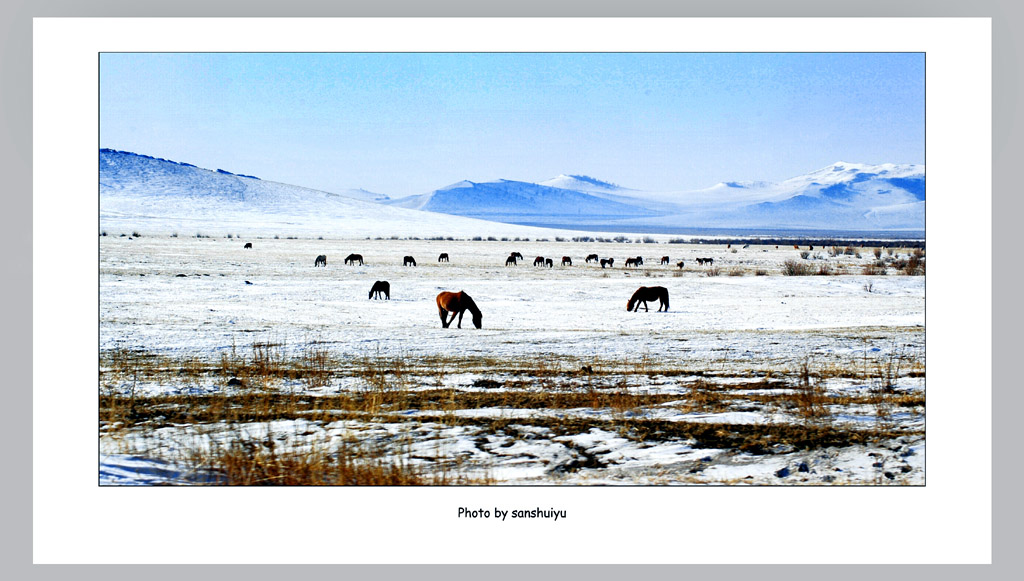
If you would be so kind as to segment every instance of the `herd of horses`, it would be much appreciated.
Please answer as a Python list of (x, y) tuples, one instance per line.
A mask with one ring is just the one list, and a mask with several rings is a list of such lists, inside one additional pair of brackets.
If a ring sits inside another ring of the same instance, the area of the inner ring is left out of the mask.
[[(598, 262), (602, 269), (614, 267), (614, 258), (601, 258), (596, 254), (590, 254), (585, 258), (585, 263)], [(347, 265), (365, 265), (362, 255), (353, 253), (347, 256), (343, 262)], [(534, 266), (553, 268), (555, 260), (538, 255), (533, 262)], [(519, 261), (523, 260), (523, 255), (518, 252), (513, 252), (506, 258), (505, 266), (517, 266)], [(625, 260), (625, 268), (638, 267), (644, 264), (642, 256), (630, 257)], [(315, 258), (314, 266), (327, 266), (327, 255), (320, 255)], [(403, 266), (417, 266), (416, 259), (408, 255), (403, 257)], [(696, 258), (698, 265), (713, 265), (713, 258)], [(573, 266), (571, 257), (563, 255), (560, 262), (561, 266)], [(438, 262), (450, 263), (449, 253), (441, 253), (438, 258)], [(671, 264), (670, 257), (664, 255), (660, 260), (661, 265)], [(675, 265), (680, 269), (684, 268), (684, 261), (678, 261)], [(247, 243), (245, 248), (251, 248), (251, 243)]]

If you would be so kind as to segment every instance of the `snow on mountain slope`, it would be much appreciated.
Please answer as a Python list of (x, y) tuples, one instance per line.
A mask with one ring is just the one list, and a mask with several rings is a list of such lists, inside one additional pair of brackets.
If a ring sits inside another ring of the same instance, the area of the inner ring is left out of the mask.
[(642, 200), (630, 200), (626, 203), (580, 191), (552, 187), (533, 183), (508, 180), (499, 180), (490, 182), (479, 183), (464, 181), (425, 194), (392, 200), (391, 205), (506, 222), (561, 223), (571, 222), (592, 223), (596, 220), (606, 220), (627, 217), (656, 216), (660, 212), (644, 207)]
[(398, 208), (326, 192), (238, 175), (222, 170), (213, 171), (186, 164), (125, 152), (106, 149), (100, 151), (99, 166), (100, 198), (100, 228), (114, 232), (177, 233), (184, 235), (288, 235), (344, 237), (411, 236), (551, 236), (550, 230), (487, 222), (468, 218)]

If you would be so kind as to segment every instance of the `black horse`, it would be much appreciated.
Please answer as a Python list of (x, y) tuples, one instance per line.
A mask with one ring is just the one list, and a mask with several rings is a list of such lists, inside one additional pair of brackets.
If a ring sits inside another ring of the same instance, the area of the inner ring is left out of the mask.
[(649, 311), (647, 304), (648, 301), (660, 300), (660, 305), (658, 311), (669, 309), (669, 296), (666, 288), (659, 286), (653, 287), (640, 287), (627, 302), (627, 311), (638, 311), (641, 302), (646, 310), (644, 312)]
[(592, 260), (594, 262), (598, 262), (599, 258), (597, 254), (591, 254), (586, 257), (585, 261), (589, 264)]
[(609, 268), (613, 267), (614, 263), (614, 259), (613, 258), (610, 258), (606, 259), (600, 259), (600, 263), (602, 268), (609, 267)]
[(405, 256), (403, 259), (403, 266), (416, 266), (416, 262), (414, 258), (411, 256)]
[(547, 258), (546, 260), (545, 258), (545, 266), (552, 268), (553, 266), (553, 261), (551, 258)]
[(513, 256), (518, 260), (524, 260), (524, 259), (523, 255), (519, 252), (513, 252), (512, 251), (511, 256)]
[(327, 258), (326, 255), (320, 255), (316, 257), (314, 265), (315, 267), (320, 266), (326, 267), (327, 262)]
[(683, 269), (684, 267), (684, 261), (680, 261), (676, 264), (679, 269)]
[(543, 266), (545, 263), (545, 258), (541, 256), (537, 256), (534, 261), (533, 265), (536, 266)]
[(571, 266), (572, 262), (571, 257), (567, 256), (563, 256), (561, 261), (561, 265), (564, 266)]
[(449, 262), (449, 255), (446, 253), (441, 253), (438, 258), (438, 262)]
[(252, 249), (253, 247), (252, 243), (250, 242), (248, 242), (244, 244), (243, 248), (246, 249)]
[(357, 261), (359, 265), (363, 265), (363, 259), (362, 255), (358, 254), (350, 254), (345, 258), (344, 262), (346, 265), (351, 264), (355, 264)]
[(376, 281), (371, 288), (367, 299), (377, 298), (379, 299), (382, 293), (385, 300), (390, 300), (390, 284), (386, 281)]
[(668, 264), (670, 263), (670, 259), (669, 256), (663, 256), (661, 259), (661, 264), (663, 265)]
[(512, 255), (511, 255), (506, 259), (505, 266), (516, 266), (517, 264), (516, 256), (514, 254)]

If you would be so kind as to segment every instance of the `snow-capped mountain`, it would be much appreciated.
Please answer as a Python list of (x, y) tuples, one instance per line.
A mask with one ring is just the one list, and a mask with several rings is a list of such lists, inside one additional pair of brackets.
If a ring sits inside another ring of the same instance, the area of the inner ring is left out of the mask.
[(400, 207), (459, 215), (503, 222), (544, 224), (549, 223), (565, 224), (569, 223), (592, 224), (610, 220), (656, 216), (658, 212), (645, 207), (643, 201), (619, 196), (596, 195), (583, 191), (559, 188), (533, 183), (507, 180), (480, 183), (462, 181), (429, 193), (392, 200), (389, 204)]
[(147, 156), (107, 149), (100, 150), (100, 228), (154, 229), (185, 234), (253, 232), (337, 236), (445, 235), (474, 236), (480, 235), (545, 236), (552, 232), (520, 225), (627, 232), (711, 228), (849, 230), (924, 230), (925, 172), (923, 165), (874, 165), (842, 162), (779, 182), (725, 182), (697, 191), (646, 191), (620, 186), (586, 176), (563, 175), (537, 183), (501, 179), (487, 182), (462, 181), (428, 193), (396, 199), (359, 189), (330, 193)]
[(109, 149), (99, 151), (100, 228), (114, 232), (177, 233), (184, 235), (321, 235), (334, 237), (403, 236), (455, 236), (468, 237), (482, 235), (520, 236), (540, 236), (550, 234), (546, 230), (393, 207), (375, 202), (388, 201), (387, 196), (359, 190), (331, 193), (235, 174), (225, 170), (208, 170), (189, 164)]
[(846, 230), (924, 229), (925, 178), (923, 166), (887, 164), (875, 165), (838, 162), (825, 168), (779, 182), (762, 181), (724, 182), (702, 190), (680, 191), (645, 191), (619, 186), (587, 176), (563, 175), (537, 183), (503, 180), (481, 183), (464, 181), (426, 194), (393, 200), (389, 203), (400, 206), (515, 223), (570, 225), (574, 227), (621, 228), (625, 231), (655, 228), (729, 228)]

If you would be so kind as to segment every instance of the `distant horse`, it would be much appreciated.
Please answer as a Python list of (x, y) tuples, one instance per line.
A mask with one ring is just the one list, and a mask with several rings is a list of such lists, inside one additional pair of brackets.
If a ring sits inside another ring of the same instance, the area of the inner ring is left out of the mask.
[(587, 256), (585, 262), (590, 263), (591, 261), (595, 262), (599, 262), (599, 258), (597, 254), (591, 254)]
[(648, 301), (660, 300), (660, 305), (658, 311), (669, 309), (669, 298), (667, 289), (659, 285), (654, 287), (640, 287), (632, 296), (627, 303), (627, 311), (638, 311), (640, 304), (643, 303), (645, 311), (649, 311), (647, 304)]
[(637, 265), (639, 266), (643, 265), (643, 261), (642, 257), (638, 256), (635, 259)]
[(416, 266), (416, 262), (414, 258), (411, 256), (405, 256), (403, 259), (403, 266)]
[(347, 264), (354, 264), (357, 262), (361, 265), (363, 265), (363, 257), (359, 254), (350, 254), (345, 258), (344, 262), (347, 266)]
[(512, 255), (511, 255), (506, 259), (505, 266), (510, 266), (508, 265), (516, 266), (517, 264), (516, 256), (514, 254)]
[(668, 264), (670, 263), (670, 259), (669, 256), (663, 256), (661, 259), (661, 264), (663, 265)]
[(320, 255), (316, 257), (314, 265), (315, 267), (320, 266), (326, 267), (327, 262), (327, 258), (326, 255)]
[(521, 253), (517, 252), (513, 252), (512, 251), (511, 256), (513, 256), (518, 260), (524, 260), (523, 256)]
[(679, 269), (683, 269), (684, 265), (684, 261), (680, 261), (676, 264)]
[(547, 258), (546, 260), (545, 258), (545, 266), (552, 268), (553, 266), (553, 261), (551, 258)]
[(387, 301), (390, 299), (390, 284), (386, 281), (376, 281), (371, 288), (368, 298), (380, 298), (382, 293)]
[[(461, 322), (465, 311), (470, 310), (474, 326), (479, 330), (482, 326), (482, 314), (478, 307), (470, 296), (463, 291), (457, 293), (449, 292), (442, 292), (437, 295), (436, 301), (443, 328), (449, 328), (451, 322), (455, 320), (456, 314), (458, 315), (458, 322), (457, 327), (461, 329)], [(446, 317), (451, 312), (451, 318)]]
[(600, 263), (602, 268), (609, 267), (613, 267), (614, 262), (614, 258), (610, 258), (606, 259), (600, 259)]
[(537, 256), (534, 261), (533, 265), (536, 266), (541, 265), (539, 266), (543, 266), (545, 263), (545, 258), (541, 256)]
[(637, 258), (627, 258), (625, 262), (625, 267), (628, 268), (631, 266), (636, 267), (639, 265), (638, 260)]
[(449, 255), (446, 253), (441, 253), (438, 258), (438, 262), (449, 262)]
[(712, 265), (713, 263), (713, 258), (697, 258), (696, 260), (699, 265)]
[(564, 266), (568, 265), (571, 266), (572, 262), (571, 257), (567, 256), (563, 256), (561, 261), (561, 265)]
[(250, 242), (248, 242), (244, 244), (243, 249), (252, 249), (253, 247), (252, 243)]

